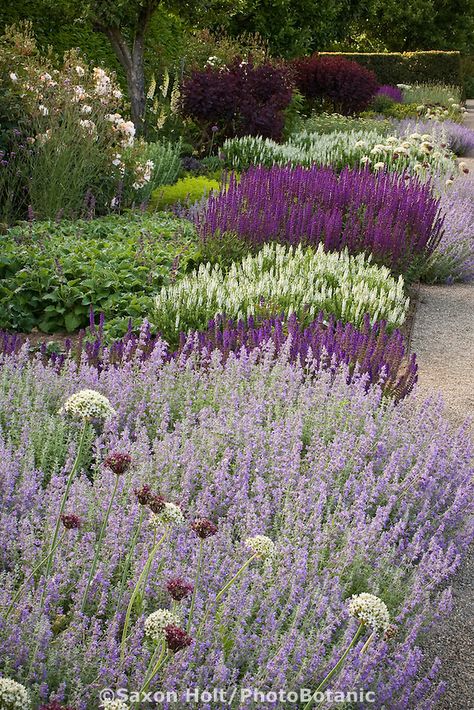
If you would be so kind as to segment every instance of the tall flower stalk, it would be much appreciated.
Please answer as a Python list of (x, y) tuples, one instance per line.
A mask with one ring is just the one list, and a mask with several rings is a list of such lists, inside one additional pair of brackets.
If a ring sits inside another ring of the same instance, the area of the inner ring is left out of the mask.
[[(326, 686), (333, 677), (341, 670), (348, 655), (351, 650), (355, 645), (368, 626), (372, 629), (372, 633), (361, 650), (361, 654), (365, 652), (376, 634), (380, 633), (384, 634), (390, 629), (390, 618), (388, 610), (384, 602), (377, 597), (369, 593), (362, 593), (351, 597), (349, 604), (349, 613), (359, 621), (359, 625), (351, 641), (337, 662), (324, 678), (314, 692), (311, 699), (304, 706), (303, 710), (308, 710), (314, 706), (315, 698)], [(325, 702), (324, 699), (316, 705), (319, 707)]]
[(127, 471), (131, 462), (131, 458), (128, 454), (120, 453), (114, 453), (106, 458), (105, 465), (116, 475), (113, 491), (109, 501), (108, 507), (101, 528), (97, 542), (94, 557), (89, 572), (88, 578), (82, 599), (81, 606), (81, 611), (84, 612), (91, 583), (96, 571), (103, 540), (105, 533), (112, 508), (113, 503), (118, 487), (119, 477)]
[[(127, 608), (121, 640), (120, 655), (120, 662), (123, 662), (125, 655), (125, 649), (132, 612), (139, 594), (146, 586), (150, 570), (159, 548), (167, 538), (172, 525), (179, 525), (184, 522), (184, 518), (180, 508), (172, 503), (165, 502), (161, 496), (154, 496), (148, 504), (150, 508), (157, 503), (157, 509), (161, 512), (153, 513), (152, 523), (155, 527), (154, 538), (154, 542), (144, 566), (135, 585)], [(159, 528), (164, 529), (161, 537), (156, 542), (157, 532)]]

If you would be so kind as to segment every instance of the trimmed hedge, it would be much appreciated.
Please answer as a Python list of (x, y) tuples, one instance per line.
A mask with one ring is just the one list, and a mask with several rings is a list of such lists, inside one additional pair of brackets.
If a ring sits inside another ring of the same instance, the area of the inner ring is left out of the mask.
[(378, 80), (381, 84), (442, 83), (463, 86), (463, 76), (460, 51), (421, 51), (416, 52), (357, 53), (320, 52), (321, 55), (338, 56), (359, 63), (376, 74)]

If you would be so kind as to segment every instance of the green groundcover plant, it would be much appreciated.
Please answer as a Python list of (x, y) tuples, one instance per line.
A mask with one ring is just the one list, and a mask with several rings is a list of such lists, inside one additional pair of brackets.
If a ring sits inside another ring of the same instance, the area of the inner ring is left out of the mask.
[(194, 230), (190, 223), (162, 215), (129, 214), (109, 216), (102, 219), (25, 224), (12, 229), (5, 235), (0, 237), (0, 327), (28, 332), (34, 327), (48, 333), (65, 330), (71, 332), (88, 324), (90, 308), (112, 319), (109, 327), (125, 331), (129, 317), (141, 320), (151, 307), (151, 295), (158, 288), (192, 265), (195, 253)]
[(346, 322), (361, 326), (365, 314), (369, 313), (373, 321), (385, 319), (391, 327), (403, 324), (409, 301), (405, 295), (403, 278), (394, 279), (387, 268), (374, 265), (363, 255), (349, 256), (347, 251), (326, 253), (321, 246), (317, 249), (288, 248), (278, 244), (266, 244), (256, 255), (248, 255), (225, 271), (220, 265), (201, 264), (198, 269), (169, 286), (164, 286), (155, 299), (152, 319), (163, 336), (171, 342), (175, 341), (180, 331), (205, 328), (210, 320), (220, 313), (234, 319), (245, 319), (258, 314), (295, 314), (303, 323), (312, 321), (321, 310)]

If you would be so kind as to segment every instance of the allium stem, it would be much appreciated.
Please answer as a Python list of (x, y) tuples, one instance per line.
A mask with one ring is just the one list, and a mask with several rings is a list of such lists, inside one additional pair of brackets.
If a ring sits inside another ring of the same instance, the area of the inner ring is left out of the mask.
[(197, 568), (193, 591), (189, 613), (187, 625), (186, 629), (189, 634), (189, 632), (191, 627), (195, 605), (199, 581), (201, 572), (203, 555), (203, 539), (200, 539)]
[(241, 574), (250, 564), (258, 555), (258, 553), (255, 553), (249, 558), (247, 560), (241, 567), (237, 572), (226, 584), (218, 593), (215, 600), (216, 604), (219, 603), (222, 597), (234, 583)]
[[(161, 663), (166, 652), (166, 644), (164, 639), (158, 648), (156, 648), (151, 656), (145, 675), (143, 684), (141, 688), (140, 692), (143, 692), (146, 688), (146, 683), (150, 681), (153, 677), (156, 671), (152, 673), (157, 666), (160, 667), (160, 663)], [(155, 664), (155, 660), (157, 653), (159, 648), (159, 655), (158, 660)]]
[(66, 532), (64, 532), (62, 536), (57, 540), (56, 544), (53, 549), (49, 551), (47, 555), (39, 562), (28, 576), (20, 587), (17, 591), (10, 604), (6, 612), (4, 617), (4, 621), (6, 622), (13, 609), (15, 605), (18, 601), (20, 597), (25, 590), (28, 583), (36, 574), (47, 561), (52, 554), (56, 551), (57, 547), (61, 544), (64, 539)]
[[(338, 673), (342, 667), (347, 656), (358, 640), (365, 628), (365, 624), (361, 622), (352, 640), (338, 661), (325, 677), (313, 693), (313, 696), (322, 691), (332, 677)], [(313, 705), (313, 699), (310, 699), (303, 709), (304, 710), (309, 710)], [(318, 703), (317, 707), (318, 707), (323, 703)]]
[(131, 618), (132, 611), (137, 597), (141, 588), (146, 583), (151, 565), (158, 549), (165, 540), (168, 534), (168, 529), (165, 529), (165, 531), (158, 542), (154, 542), (153, 546), (148, 556), (147, 560), (134, 588), (127, 609), (121, 641), (120, 660), (122, 662), (124, 658), (126, 641)]
[[(256, 553), (246, 560), (246, 561), (239, 569), (236, 574), (232, 577), (218, 593), (215, 598), (215, 602), (216, 606), (219, 603), (223, 596), (234, 583), (242, 573), (258, 555), (258, 553)], [(202, 631), (203, 630), (209, 616), (209, 607), (206, 612), (198, 630), (197, 637), (198, 639)]]
[[(75, 459), (66, 483), (59, 510), (53, 535), (51, 541), (49, 549), (47, 565), (45, 573), (44, 582), (39, 607), (38, 618), (40, 618), (43, 609), (46, 593), (48, 580), (52, 567), (54, 559), (54, 554), (57, 547), (57, 541), (62, 517), (68, 497), (71, 485), (78, 468), (84, 445), (87, 429), (88, 421), (84, 420)], [(35, 661), (40, 642), (40, 638), (38, 636), (29, 666), (30, 673)]]
[(173, 654), (169, 653), (164, 653), (165, 647), (163, 646), (162, 652), (156, 664), (152, 669), (151, 673), (147, 673), (148, 677), (145, 681), (141, 689), (140, 688), (140, 693), (144, 693), (148, 688), (151, 682), (155, 676), (171, 656)]
[(117, 491), (119, 480), (119, 476), (115, 475), (115, 482), (112, 494), (110, 498), (109, 503), (100, 531), (96, 546), (94, 557), (91, 565), (87, 582), (82, 599), (81, 606), (81, 612), (84, 612), (88, 594), (92, 580), (96, 571), (103, 539), (105, 534), (113, 503)]
[(143, 507), (140, 508), (140, 514), (137, 527), (133, 535), (127, 555), (124, 563), (117, 602), (117, 609), (119, 608), (123, 595), (127, 579), (128, 572), (130, 568), (132, 556), (140, 533), (144, 517), (145, 512)]

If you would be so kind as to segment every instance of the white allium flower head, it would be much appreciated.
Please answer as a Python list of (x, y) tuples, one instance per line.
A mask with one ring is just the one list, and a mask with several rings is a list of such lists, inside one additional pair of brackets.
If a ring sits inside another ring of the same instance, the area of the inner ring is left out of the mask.
[(390, 624), (390, 618), (388, 609), (385, 603), (378, 597), (369, 593), (363, 593), (352, 596), (349, 602), (349, 613), (361, 622), (371, 627), (373, 631), (380, 633), (384, 633), (388, 628)]
[(31, 703), (28, 691), (23, 685), (9, 678), (0, 678), (0, 708), (3, 710), (29, 710), (31, 707)]
[(109, 401), (105, 396), (94, 390), (88, 389), (84, 389), (70, 396), (66, 401), (59, 413), (66, 414), (75, 419), (89, 420), (96, 419), (100, 419), (104, 420), (114, 416), (116, 412), (111, 405)]
[(107, 700), (107, 699), (101, 702), (100, 708), (102, 708), (105, 710), (129, 710), (129, 705), (121, 700)]
[(177, 615), (171, 611), (166, 609), (159, 609), (148, 616), (144, 624), (145, 635), (154, 642), (159, 643), (163, 640), (165, 635), (164, 632), (165, 628), (169, 625), (179, 625), (180, 621)]
[(262, 559), (267, 559), (273, 556), (275, 552), (275, 546), (273, 542), (269, 537), (262, 535), (255, 535), (257, 536), (250, 537), (246, 539), (245, 544), (252, 552)]
[(166, 502), (163, 509), (160, 513), (152, 514), (151, 517), (150, 522), (153, 527), (162, 527), (167, 525), (180, 526), (184, 524), (184, 516), (180, 507), (174, 503)]

